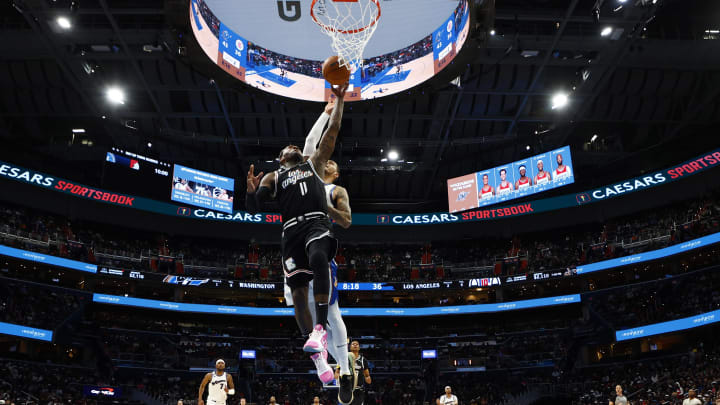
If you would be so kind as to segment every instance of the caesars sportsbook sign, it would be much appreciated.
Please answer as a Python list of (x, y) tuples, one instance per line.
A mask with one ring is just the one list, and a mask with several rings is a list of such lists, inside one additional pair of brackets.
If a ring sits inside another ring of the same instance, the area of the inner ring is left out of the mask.
[[(455, 214), (449, 213), (405, 214), (353, 214), (353, 225), (384, 226), (419, 225), (458, 223), (492, 220), (544, 212), (599, 202), (675, 181), (704, 171), (720, 165), (720, 147), (696, 158), (656, 172), (583, 192), (496, 207), (476, 209)], [(236, 211), (225, 213), (199, 208), (193, 208), (105, 190), (85, 185), (0, 161), (0, 179), (7, 181), (15, 181), (82, 199), (95, 201), (104, 204), (141, 210), (171, 216), (217, 221), (260, 224), (282, 224), (282, 217), (276, 213), (264, 213), (252, 214), (242, 211)]]

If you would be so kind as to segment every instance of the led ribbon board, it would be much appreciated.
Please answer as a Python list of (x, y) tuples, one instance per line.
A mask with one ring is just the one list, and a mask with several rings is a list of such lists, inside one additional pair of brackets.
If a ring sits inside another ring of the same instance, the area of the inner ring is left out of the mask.
[[(342, 308), (341, 311), (343, 316), (383, 316), (387, 317), (402, 316), (423, 316), (491, 313), (540, 307), (578, 303), (582, 300), (579, 294), (570, 295), (500, 303), (439, 307), (409, 308)], [(274, 308), (242, 307), (234, 306), (221, 306), (202, 304), (180, 303), (94, 293), (92, 302), (171, 311), (234, 315), (257, 316), (294, 316), (294, 309), (282, 307)]]
[[(552, 211), (598, 202), (662, 185), (720, 166), (720, 147), (694, 159), (642, 176), (582, 192), (498, 207), (480, 208), (456, 214), (446, 213), (400, 214), (353, 214), (353, 225), (372, 226), (428, 225), (462, 223), (493, 220)], [(179, 217), (218, 221), (257, 224), (282, 224), (282, 217), (276, 213), (264, 213), (252, 214), (242, 211), (226, 213), (203, 208), (195, 208), (166, 203), (146, 198), (108, 191), (80, 184), (0, 161), (0, 178), (24, 183), (70, 195), (76, 197), (116, 206), (133, 208), (155, 213)]]
[(20, 325), (8, 323), (0, 322), (0, 334), (10, 335), (15, 336), (44, 341), (51, 342), (53, 337), (53, 331), (41, 329)]
[(656, 335), (666, 333), (689, 329), (716, 323), (720, 320), (720, 310), (714, 311), (680, 319), (641, 326), (635, 328), (616, 331), (616, 340), (621, 341)]

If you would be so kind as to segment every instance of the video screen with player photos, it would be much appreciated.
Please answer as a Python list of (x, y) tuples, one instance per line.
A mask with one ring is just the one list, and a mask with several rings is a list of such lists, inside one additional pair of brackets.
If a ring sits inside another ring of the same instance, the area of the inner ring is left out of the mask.
[(448, 180), (448, 198), (449, 212), (457, 212), (482, 207), (515, 199), (574, 183), (574, 175), (571, 154), (569, 146), (564, 147), (510, 163)]

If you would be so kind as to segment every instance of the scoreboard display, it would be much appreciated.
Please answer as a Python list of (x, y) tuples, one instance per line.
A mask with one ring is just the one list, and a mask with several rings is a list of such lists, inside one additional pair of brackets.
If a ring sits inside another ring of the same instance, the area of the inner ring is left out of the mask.
[(170, 174), (172, 166), (168, 163), (129, 151), (116, 148), (112, 148), (106, 155), (103, 171), (103, 187), (124, 193), (147, 196), (154, 199), (167, 200), (167, 188), (171, 182)]

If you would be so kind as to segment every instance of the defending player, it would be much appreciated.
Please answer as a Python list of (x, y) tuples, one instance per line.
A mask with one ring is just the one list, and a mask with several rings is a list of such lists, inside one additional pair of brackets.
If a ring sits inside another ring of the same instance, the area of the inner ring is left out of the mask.
[(216, 371), (212, 373), (207, 373), (203, 379), (199, 388), (198, 405), (204, 405), (203, 397), (206, 385), (210, 384), (208, 392), (207, 405), (226, 405), (228, 395), (235, 395), (234, 383), (231, 375), (226, 373), (225, 372), (225, 361), (219, 358), (216, 362)]
[(557, 167), (554, 172), (555, 176), (553, 176), (557, 179), (561, 179), (572, 176), (571, 175), (571, 169), (567, 166), (563, 164), (563, 159), (562, 154), (558, 153), (556, 156)]
[(542, 160), (538, 160), (537, 163), (537, 167), (538, 171), (535, 177), (535, 185), (540, 185), (545, 184), (551, 181), (552, 179), (550, 173), (544, 171), (544, 164)]
[(493, 197), (495, 193), (495, 191), (493, 187), (489, 185), (489, 178), (488, 174), (483, 174), (482, 180), (483, 182), (483, 186), (480, 191), (479, 194), (479, 200), (485, 200), (489, 199)]
[(519, 174), (520, 176), (515, 185), (515, 189), (519, 191), (523, 189), (528, 188), (533, 185), (532, 179), (526, 176), (526, 168), (524, 165), (520, 165), (518, 171), (519, 169)]
[[(328, 215), (328, 207), (324, 183), (326, 165), (333, 152), (341, 123), (345, 94), (348, 83), (340, 87), (333, 87), (332, 91), (338, 98), (331, 115), (328, 127), (323, 135), (318, 148), (309, 158), (305, 158), (297, 146), (289, 145), (282, 150), (279, 157), (281, 168), (262, 178), (262, 172), (255, 177), (253, 164), (248, 172), (246, 206), (251, 213), (259, 212), (265, 203), (273, 199), (278, 201), (283, 219), (282, 248), (282, 257), (285, 276), (292, 293), (296, 320), (301, 331), (308, 338), (302, 350), (319, 355), (327, 350), (327, 326), (331, 281), (329, 261), (335, 254), (338, 242), (332, 235), (331, 225)], [(353, 375), (342, 375), (340, 381), (339, 399), (345, 404), (352, 400)], [(313, 285), (317, 321), (314, 328), (308, 302), (309, 286), (311, 280)]]

